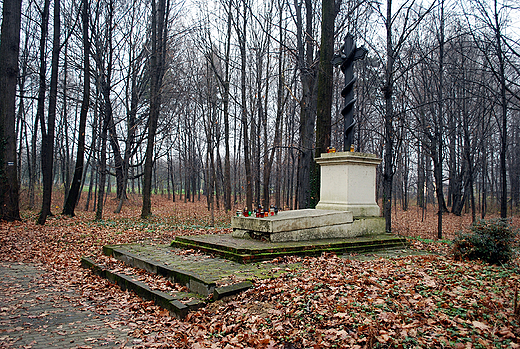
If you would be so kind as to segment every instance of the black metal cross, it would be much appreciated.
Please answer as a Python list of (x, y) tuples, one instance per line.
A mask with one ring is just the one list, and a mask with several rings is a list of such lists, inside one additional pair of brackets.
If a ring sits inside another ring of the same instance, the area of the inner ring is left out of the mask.
[(341, 94), (345, 99), (344, 107), (341, 112), (344, 118), (344, 151), (350, 151), (353, 140), (353, 129), (356, 123), (353, 116), (353, 109), (356, 99), (354, 98), (353, 89), (354, 84), (358, 78), (353, 73), (353, 62), (357, 60), (364, 59), (368, 50), (363, 47), (357, 48), (356, 47), (353, 36), (351, 34), (347, 34), (344, 44), (340, 49), (339, 53), (335, 54), (332, 63), (334, 66), (341, 65), (341, 69), (345, 76), (345, 86), (342, 91)]

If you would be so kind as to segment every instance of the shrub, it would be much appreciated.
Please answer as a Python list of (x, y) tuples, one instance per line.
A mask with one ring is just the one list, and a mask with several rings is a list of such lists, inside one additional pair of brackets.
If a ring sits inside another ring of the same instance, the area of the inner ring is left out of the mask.
[(459, 260), (464, 259), (480, 259), (492, 264), (496, 264), (508, 262), (512, 257), (514, 253), (514, 245), (517, 232), (506, 219), (491, 219), (489, 220), (479, 220), (471, 225), (468, 232), (459, 232), (453, 241), (453, 254), (455, 258)]

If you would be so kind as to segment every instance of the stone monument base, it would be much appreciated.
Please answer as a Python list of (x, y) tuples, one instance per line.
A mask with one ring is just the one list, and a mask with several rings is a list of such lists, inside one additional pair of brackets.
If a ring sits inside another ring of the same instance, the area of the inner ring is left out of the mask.
[(381, 233), (385, 233), (385, 221), (380, 217), (361, 217), (354, 219), (352, 212), (348, 211), (327, 210), (319, 209), (301, 209), (303, 210), (284, 211), (280, 212), (276, 215), (263, 218), (245, 217), (233, 217), (231, 223), (233, 230), (232, 236), (236, 238), (250, 238), (273, 242), (301, 241), (310, 240), (324, 239), (347, 238), (356, 237), (368, 234)]
[(381, 159), (372, 154), (353, 152), (338, 152), (336, 153), (325, 153), (315, 160), (320, 166), (321, 173), (320, 190), (320, 200), (316, 207), (318, 209), (351, 211), (354, 217), (380, 217), (380, 209), (376, 200), (376, 168), (381, 163)]

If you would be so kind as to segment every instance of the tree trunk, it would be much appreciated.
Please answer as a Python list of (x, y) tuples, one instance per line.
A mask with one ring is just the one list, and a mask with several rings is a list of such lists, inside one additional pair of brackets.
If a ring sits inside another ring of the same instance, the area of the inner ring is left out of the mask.
[(225, 136), (225, 148), (224, 171), (224, 206), (226, 211), (231, 211), (231, 185), (230, 162), (229, 125), (229, 108), (230, 86), (230, 75), (229, 71), (230, 63), (230, 54), (232, 21), (231, 10), (232, 2), (229, 0), (227, 31), (226, 43), (225, 62), (225, 75), (223, 103), (224, 128)]
[(152, 179), (153, 159), (155, 138), (160, 110), (161, 104), (160, 88), (161, 88), (164, 71), (164, 60), (165, 62), (164, 51), (166, 26), (167, 20), (166, 21), (165, 0), (159, 0), (156, 4), (156, 0), (152, 0), (152, 51), (150, 61), (151, 76), (150, 85), (150, 107), (148, 125), (148, 131), (147, 144), (145, 156), (143, 183), (143, 202), (141, 216), (144, 220), (151, 216), (151, 201)]
[[(65, 146), (63, 150), (63, 145), (62, 143), (63, 155), (63, 164), (62, 169), (64, 189), (64, 200), (63, 205), (65, 205), (67, 196), (69, 192), (70, 186), (70, 174), (71, 170), (70, 161), (70, 156), (74, 151), (74, 144), (71, 149), (69, 142), (68, 107), (67, 93), (68, 63), (67, 54), (68, 48), (68, 41), (67, 41), (64, 48), (63, 81), (63, 94), (62, 115), (63, 129)], [(77, 111), (74, 116), (77, 120)]]
[(247, 70), (246, 61), (246, 41), (247, 19), (247, 14), (248, 8), (244, 2), (243, 15), (243, 26), (242, 30), (237, 30), (241, 61), (241, 118), (243, 137), (244, 144), (243, 144), (246, 179), (246, 206), (247, 210), (252, 210), (253, 202), (252, 173), (250, 155), (250, 143), (248, 135), (248, 122), (247, 101), (246, 78), (246, 68)]
[[(35, 170), (32, 166), (29, 141), (28, 132), (28, 124), (25, 111), (25, 87), (28, 74), (27, 73), (29, 66), (28, 62), (29, 58), (29, 41), (30, 37), (29, 32), (29, 28), (27, 28), (24, 34), (25, 38), (23, 50), (20, 56), (19, 63), (20, 67), (19, 69), (18, 88), (20, 94), (18, 108), (18, 114), (15, 121), (18, 123), (23, 121), (23, 134), (21, 125), (17, 128), (20, 130), (16, 134), (20, 133), (18, 160), (17, 166), (18, 178), (18, 186), (20, 186), (21, 180), (22, 156), (23, 142), (25, 142), (25, 146), (27, 158), (26, 165), (27, 163), (27, 170), (29, 179), (31, 178)], [(32, 193), (33, 206), (29, 207), (32, 209), (34, 205), (34, 185)], [(12, 53), (5, 53), (6, 56)], [(12, 30), (16, 30), (16, 25)], [(19, 6), (14, 4), (10, 6)], [(29, 197), (31, 193), (29, 189)], [(6, 66), (6, 63), (1, 66)], [(1, 88), (0, 91), (4, 91)], [(9, 41), (10, 39), (5, 39)]]
[[(45, 101), (47, 85), (46, 74), (47, 67), (46, 54), (46, 44), (48, 33), (49, 12), (50, 4), (50, 0), (45, 0), (41, 20), (41, 30), (39, 48), (39, 82), (37, 102), (37, 111), (33, 129), (32, 144), (32, 159), (33, 175), (30, 179), (29, 187), (30, 197), (30, 206), (34, 206), (35, 202), (34, 198), (37, 179), (37, 173), (36, 169), (37, 161), (37, 133), (39, 123), (44, 123)], [(43, 143), (43, 138), (41, 142)]]
[[(317, 106), (316, 127), (315, 158), (321, 157), (321, 153), (325, 153), (331, 142), (331, 122), (333, 87), (333, 70), (332, 61), (334, 54), (334, 38), (336, 13), (334, 0), (322, 0), (321, 40), (317, 88)], [(312, 181), (311, 194), (311, 207), (314, 207), (319, 202), (320, 194), (320, 166), (313, 161)]]
[(102, 218), (105, 195), (105, 184), (107, 172), (106, 166), (107, 148), (107, 136), (109, 124), (113, 116), (112, 104), (110, 99), (111, 89), (112, 64), (113, 54), (112, 36), (113, 26), (113, 0), (110, 0), (108, 4), (108, 16), (105, 33), (105, 40), (107, 40), (108, 50), (107, 66), (103, 67), (103, 61), (101, 58), (104, 53), (102, 48), (98, 45), (96, 55), (98, 60), (97, 64), (100, 71), (101, 86), (101, 92), (103, 99), (102, 123), (101, 127), (100, 142), (100, 152), (98, 165), (99, 179), (97, 183), (97, 198), (96, 213), (95, 220), (101, 220)]
[(123, 161), (117, 135), (117, 133), (114, 121), (113, 116), (109, 120), (108, 130), (111, 148), (114, 156), (114, 165), (116, 176), (116, 196), (119, 200), (125, 194), (124, 190), (126, 190), (124, 182), (125, 180)]
[[(283, 70), (283, 50), (280, 48), (278, 63), (278, 74), (277, 97), (277, 110), (275, 124), (275, 133), (270, 156), (267, 159), (267, 164), (265, 165), (264, 178), (264, 206), (269, 205), (269, 183), (271, 179), (271, 175), (273, 162), (276, 154), (277, 158), (276, 174), (275, 183), (275, 206), (280, 207), (280, 183), (281, 143), (282, 123), (285, 101), (284, 83)], [(280, 9), (280, 26), (282, 23), (282, 9)], [(283, 41), (282, 30), (280, 33), (280, 43)], [(266, 126), (264, 132), (267, 140), (267, 129)], [(266, 156), (269, 150), (265, 149)]]
[(437, 144), (436, 153), (437, 153), (436, 162), (434, 158), (434, 168), (436, 183), (436, 188), (438, 208), (437, 235), (438, 239), (442, 239), (442, 214), (446, 211), (446, 207), (444, 199), (443, 186), (442, 162), (443, 156), (442, 157), (443, 143), (442, 139), (443, 131), (443, 106), (444, 102), (443, 97), (444, 79), (443, 81), (444, 49), (444, 0), (441, 0), (440, 36), (439, 49), (439, 70), (438, 103), (438, 119), (435, 125)]
[[(276, 148), (276, 154), (277, 158), (276, 165), (275, 194), (275, 206), (279, 208), (281, 207), (282, 200), (281, 189), (282, 161), (282, 148), (281, 150), (282, 142), (281, 136), (285, 101), (284, 94), (285, 96), (284, 83), (284, 51), (281, 44), (284, 39), (283, 35), (284, 31), (280, 30), (279, 35), (280, 50), (278, 60), (278, 74), (277, 97), (277, 111), (276, 126), (274, 147)], [(279, 18), (279, 25), (281, 29), (283, 26), (283, 7), (284, 1), (280, 1)]]
[(84, 170), (85, 137), (86, 127), (86, 123), (88, 112), (90, 97), (90, 41), (88, 35), (88, 29), (89, 11), (88, 0), (83, 0), (82, 16), (83, 42), (83, 73), (84, 77), (83, 92), (83, 98), (81, 108), (79, 124), (78, 141), (75, 168), (74, 174), (69, 192), (67, 196), (62, 214), (70, 216), (74, 216), (74, 211), (77, 204), (80, 191), (82, 177)]
[(301, 74), (302, 94), (300, 105), (301, 110), (300, 115), (300, 145), (297, 188), (297, 200), (299, 209), (310, 208), (312, 204), (311, 189), (311, 171), (313, 171), (313, 152), (315, 117), (315, 101), (314, 96), (315, 90), (316, 70), (313, 66), (314, 58), (314, 48), (312, 40), (313, 32), (313, 17), (312, 2), (309, 0), (305, 0), (306, 10), (306, 26), (305, 37), (303, 34), (303, 23), (301, 13), (301, 5), (297, 4), (295, 0), (297, 23), (297, 34), (298, 68)]
[(57, 99), (59, 59), (60, 43), (60, 0), (54, 0), (54, 27), (53, 44), (51, 64), (51, 77), (48, 112), (47, 129), (44, 122), (41, 122), (42, 140), (41, 156), (43, 183), (43, 189), (42, 208), (37, 222), (41, 225), (45, 224), (47, 216), (51, 214), (52, 185), (53, 181), (54, 144), (54, 137)]
[(506, 90), (505, 71), (504, 54), (502, 48), (502, 37), (500, 27), (499, 11), (497, 10), (498, 1), (494, 0), (495, 37), (496, 41), (496, 53), (499, 63), (499, 76), (501, 109), (500, 142), (500, 172), (501, 194), (500, 214), (502, 218), (507, 218), (507, 177), (506, 158), (508, 143), (507, 138), (507, 103)]
[[(99, 179), (96, 184), (97, 184), (96, 198), (95, 207), (95, 220), (101, 220), (103, 213), (103, 208), (105, 189), (106, 176), (107, 172), (106, 167), (106, 156), (107, 148), (106, 144), (107, 140), (107, 118), (105, 114), (102, 129), (100, 136), (100, 142), (101, 147), (99, 150), (98, 171)], [(107, 112), (105, 111), (103, 114)]]
[(0, 160), (0, 219), (8, 221), (20, 220), (19, 207), (19, 194), (18, 171), (16, 157), (15, 109), (16, 87), (18, 75), (18, 62), (20, 35), (21, 15), (21, 0), (4, 0), (3, 5), (0, 44)]
[(394, 56), (392, 40), (392, 14), (391, 10), (392, 4), (392, 0), (387, 0), (386, 33), (387, 37), (386, 54), (387, 61), (385, 75), (384, 97), (385, 103), (384, 128), (384, 159), (383, 182), (383, 209), (386, 225), (386, 232), (392, 233), (391, 224), (392, 189), (394, 172), (393, 165), (393, 152), (394, 132), (392, 123), (393, 121), (393, 105), (392, 101), (393, 95), (393, 74)]

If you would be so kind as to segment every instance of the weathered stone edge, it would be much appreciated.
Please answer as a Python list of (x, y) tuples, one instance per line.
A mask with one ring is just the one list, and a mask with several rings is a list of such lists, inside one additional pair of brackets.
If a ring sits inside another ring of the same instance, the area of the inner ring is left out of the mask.
[(250, 281), (246, 281), (226, 286), (220, 287), (216, 289), (215, 290), (213, 294), (213, 300), (217, 300), (240, 293), (244, 291), (245, 291), (253, 286), (253, 283)]
[[(192, 300), (185, 304), (176, 299), (172, 296), (164, 292), (156, 290), (152, 290), (149, 286), (142, 282), (133, 279), (126, 275), (111, 271), (97, 264), (88, 257), (81, 257), (81, 267), (91, 270), (95, 274), (104, 278), (117, 285), (123, 290), (131, 290), (143, 299), (154, 301), (155, 304), (169, 311), (172, 316), (181, 319), (185, 317), (189, 311), (193, 311), (205, 306), (210, 300), (205, 301), (199, 300)], [(253, 283), (250, 281), (245, 281), (239, 283), (217, 288), (214, 289), (211, 301), (217, 300), (243, 292), (252, 287)]]
[(363, 243), (357, 243), (349, 245), (321, 245), (317, 248), (311, 248), (300, 250), (285, 249), (277, 250), (264, 250), (261, 252), (255, 250), (250, 254), (238, 254), (225, 250), (221, 250), (210, 244), (198, 244), (197, 241), (189, 240), (185, 241), (177, 240), (172, 241), (172, 246), (184, 248), (195, 248), (208, 253), (212, 253), (243, 264), (268, 260), (278, 257), (290, 255), (297, 256), (314, 256), (319, 255), (324, 252), (333, 252), (337, 253), (346, 252), (360, 252), (377, 250), (383, 248), (382, 244), (384, 244), (384, 248), (393, 247), (399, 247), (407, 244), (406, 239), (397, 238), (385, 240), (376, 240), (369, 244)]
[[(196, 248), (205, 251), (218, 253), (226, 258), (238, 261), (251, 255), (264, 254), (270, 254), (280, 252), (287, 254), (294, 252), (298, 252), (305, 250), (313, 251), (319, 249), (327, 250), (334, 247), (338, 248), (342, 247), (346, 250), (352, 249), (361, 246), (367, 245), (367, 241), (350, 241), (346, 240), (341, 242), (323, 243), (316, 245), (311, 244), (307, 246), (304, 245), (268, 248), (263, 249), (253, 248), (238, 248), (220, 245), (213, 242), (209, 242), (192, 239), (192, 236), (177, 236), (169, 246), (185, 248), (187, 247)], [(399, 242), (406, 245), (406, 239), (390, 234), (377, 234), (378, 238), (370, 241), (371, 244), (384, 244), (394, 242)], [(362, 235), (370, 237), (372, 234)]]
[(203, 252), (215, 254), (236, 262), (245, 264), (251, 255), (245, 254), (235, 253), (234, 251), (226, 250), (222, 250), (215, 248), (210, 244), (201, 243), (203, 244), (190, 243), (192, 241), (184, 241), (176, 239), (172, 242), (170, 246), (174, 247), (185, 248), (194, 248), (198, 249)]
[(215, 282), (205, 280), (201, 277), (191, 272), (181, 270), (169, 267), (169, 266), (147, 259), (132, 253), (118, 248), (118, 246), (112, 246), (108, 245), (103, 247), (103, 253), (108, 256), (111, 256), (122, 261), (131, 266), (143, 269), (151, 273), (161, 275), (169, 279), (174, 282), (185, 286), (193, 292), (206, 296), (211, 295), (216, 287)]
[(131, 290), (139, 296), (147, 300), (152, 300), (157, 305), (169, 311), (172, 316), (181, 319), (185, 317), (189, 310), (197, 309), (201, 303), (205, 304), (204, 302), (194, 303), (190, 306), (187, 305), (177, 300), (172, 296), (164, 292), (156, 290), (152, 290), (149, 286), (142, 282), (133, 279), (128, 276), (111, 271), (100, 266), (90, 259), (82, 256), (81, 261), (81, 266), (86, 269), (89, 269), (97, 275), (104, 278), (117, 285), (123, 290)]

